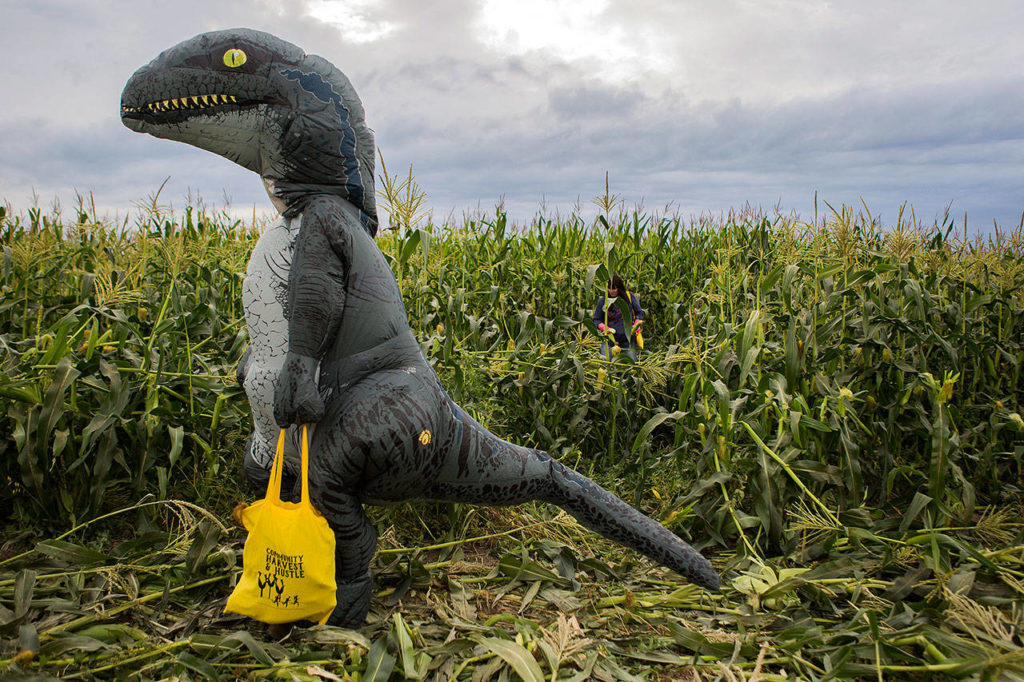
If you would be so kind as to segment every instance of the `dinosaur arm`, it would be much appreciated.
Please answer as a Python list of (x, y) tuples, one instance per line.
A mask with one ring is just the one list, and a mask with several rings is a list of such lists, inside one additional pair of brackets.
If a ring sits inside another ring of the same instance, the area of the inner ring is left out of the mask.
[(347, 254), (343, 213), (332, 209), (333, 202), (328, 199), (311, 201), (302, 214), (301, 223), (294, 250), (288, 285), (289, 332), (288, 351), (275, 394), (274, 418), (282, 428), (290, 424), (318, 422), (323, 416), (324, 407), (316, 382), (316, 371), (322, 358), (335, 339), (345, 307), (346, 289)]

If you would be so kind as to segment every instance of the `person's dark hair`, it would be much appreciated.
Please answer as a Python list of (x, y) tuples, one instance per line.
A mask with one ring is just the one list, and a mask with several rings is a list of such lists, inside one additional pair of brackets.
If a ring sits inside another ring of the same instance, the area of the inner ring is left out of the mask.
[(613, 275), (609, 283), (609, 289), (615, 289), (617, 293), (617, 297), (626, 297), (628, 290), (624, 281), (619, 275)]

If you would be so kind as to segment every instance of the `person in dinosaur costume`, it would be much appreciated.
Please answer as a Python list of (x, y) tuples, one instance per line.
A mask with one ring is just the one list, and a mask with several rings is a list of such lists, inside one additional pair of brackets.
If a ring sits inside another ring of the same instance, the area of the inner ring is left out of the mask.
[[(330, 63), (272, 35), (246, 28), (203, 33), (168, 49), (130, 77), (121, 97), (120, 119), (130, 129), (210, 150), (259, 174), (282, 217), (260, 237), (249, 262), (243, 296), (251, 345), (238, 371), (253, 410), (254, 431), (245, 456), (245, 471), (254, 485), (265, 487), (279, 426), (311, 423), (310, 497), (336, 534), (337, 607), (328, 622), (352, 628), (363, 624), (371, 597), (370, 564), (378, 538), (362, 507), (425, 500), (508, 506), (536, 499), (562, 507), (590, 529), (635, 550), (709, 590), (719, 589), (719, 578), (709, 562), (674, 533), (542, 451), (516, 446), (491, 434), (448, 397), (411, 331), (397, 281), (374, 240), (378, 222), (374, 200), (374, 140), (358, 97), (347, 77)], [(296, 469), (294, 452), (289, 452), (289, 469)]]

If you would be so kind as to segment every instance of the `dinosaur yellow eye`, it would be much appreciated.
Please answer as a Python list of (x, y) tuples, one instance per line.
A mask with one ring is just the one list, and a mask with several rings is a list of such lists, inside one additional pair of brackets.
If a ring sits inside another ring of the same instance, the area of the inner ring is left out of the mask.
[(226, 51), (223, 56), (223, 63), (229, 67), (240, 67), (246, 62), (247, 57), (244, 51), (238, 48), (231, 48)]

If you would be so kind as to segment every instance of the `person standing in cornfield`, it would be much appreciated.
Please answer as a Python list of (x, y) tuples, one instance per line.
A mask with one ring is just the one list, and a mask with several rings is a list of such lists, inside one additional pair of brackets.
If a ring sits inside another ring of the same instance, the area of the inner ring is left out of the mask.
[[(599, 298), (593, 317), (594, 322), (605, 337), (602, 341), (601, 352), (603, 357), (610, 358), (624, 351), (632, 360), (637, 361), (637, 336), (645, 316), (637, 295), (630, 292), (620, 275), (613, 275), (607, 286), (607, 295)], [(619, 307), (609, 303), (614, 297), (627, 302), (632, 316), (628, 333), (623, 315)], [(609, 349), (609, 341), (614, 342)]]

